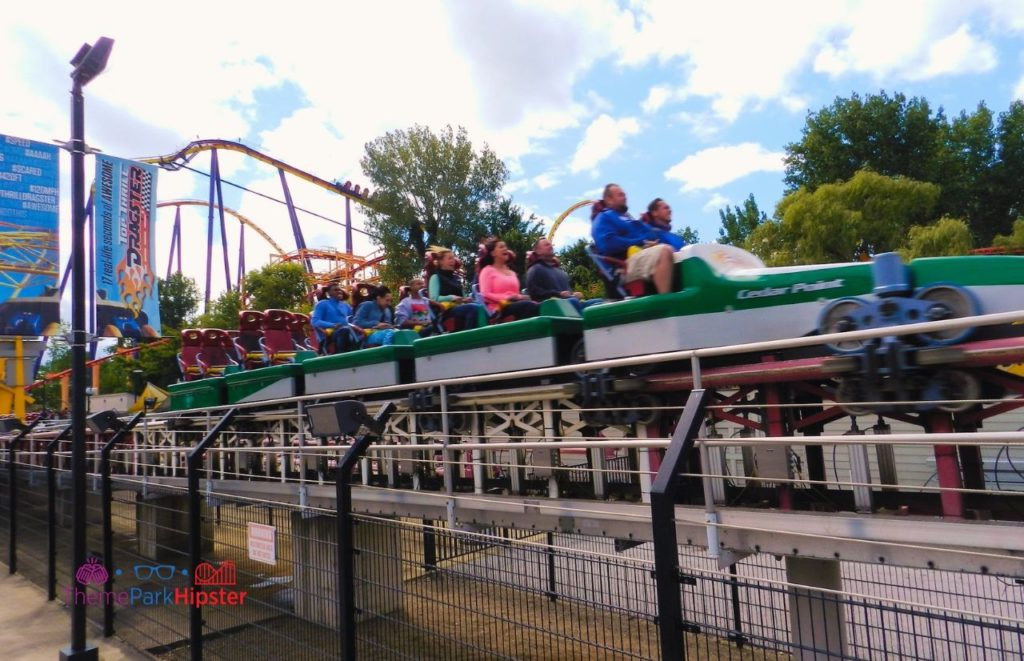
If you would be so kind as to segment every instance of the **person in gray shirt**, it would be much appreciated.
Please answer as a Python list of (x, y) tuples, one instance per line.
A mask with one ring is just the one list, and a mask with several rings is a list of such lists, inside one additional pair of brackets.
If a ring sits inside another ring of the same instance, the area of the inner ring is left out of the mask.
[(552, 298), (561, 298), (567, 300), (579, 311), (590, 305), (599, 302), (603, 299), (591, 299), (584, 301), (582, 293), (571, 289), (570, 277), (560, 268), (558, 259), (555, 255), (552, 242), (545, 238), (541, 238), (535, 243), (531, 252), (528, 256), (529, 266), (526, 277), (526, 291), (532, 300), (539, 302)]

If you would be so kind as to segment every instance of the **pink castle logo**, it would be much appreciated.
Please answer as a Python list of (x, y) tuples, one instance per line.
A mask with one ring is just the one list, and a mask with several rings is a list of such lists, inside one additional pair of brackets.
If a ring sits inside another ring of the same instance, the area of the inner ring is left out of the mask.
[(87, 585), (91, 584), (99, 586), (104, 585), (109, 578), (108, 573), (97, 557), (91, 557), (83, 564), (78, 569), (75, 574), (76, 580), (83, 585)]

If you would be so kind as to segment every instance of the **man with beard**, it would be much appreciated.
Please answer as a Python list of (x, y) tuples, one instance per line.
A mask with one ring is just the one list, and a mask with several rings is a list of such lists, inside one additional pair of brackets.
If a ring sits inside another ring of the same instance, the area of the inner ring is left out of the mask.
[(569, 302), (579, 311), (592, 304), (601, 302), (601, 299), (591, 299), (583, 301), (583, 293), (572, 291), (569, 276), (560, 267), (559, 261), (555, 254), (552, 242), (545, 238), (541, 238), (534, 244), (532, 252), (528, 256), (529, 267), (526, 276), (526, 291), (533, 300), (539, 302), (552, 298), (560, 298), (565, 299)]
[(663, 242), (661, 231), (629, 216), (625, 193), (618, 184), (611, 183), (605, 187), (602, 198), (604, 209), (592, 221), (592, 235), (597, 252), (602, 255), (626, 260), (625, 283), (642, 280), (652, 282), (658, 294), (671, 292), (673, 257), (673, 248)]

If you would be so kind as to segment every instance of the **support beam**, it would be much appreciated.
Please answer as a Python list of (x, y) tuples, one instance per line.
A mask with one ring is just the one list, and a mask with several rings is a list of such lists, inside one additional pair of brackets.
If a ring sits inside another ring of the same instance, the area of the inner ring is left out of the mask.
[(838, 661), (849, 658), (846, 654), (847, 645), (845, 619), (845, 606), (835, 594), (813, 588), (837, 591), (843, 590), (839, 561), (786, 556), (786, 579), (788, 583), (811, 587), (790, 587), (788, 597), (793, 658), (802, 661)]

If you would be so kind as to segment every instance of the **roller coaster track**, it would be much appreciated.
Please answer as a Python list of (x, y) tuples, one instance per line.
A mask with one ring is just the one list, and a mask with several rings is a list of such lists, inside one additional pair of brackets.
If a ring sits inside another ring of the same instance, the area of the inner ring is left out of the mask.
[(191, 142), (176, 153), (163, 156), (146, 157), (136, 160), (157, 165), (162, 168), (170, 170), (177, 170), (189, 163), (194, 156), (205, 151), (220, 150), (237, 152), (269, 165), (319, 187), (363, 205), (369, 206), (369, 190), (362, 190), (357, 186), (353, 188), (346, 185), (330, 182), (238, 142), (219, 139), (204, 139)]
[[(14, 291), (9, 298), (15, 298), (21, 290), (30, 285), (31, 276), (48, 276), (56, 278), (58, 271), (57, 257), (58, 251), (57, 235), (53, 232), (24, 230), (22, 226), (10, 223), (0, 222), (0, 287), (9, 287)], [(14, 277), (14, 273), (22, 274), (21, 278)]]
[(560, 214), (553, 223), (548, 233), (547, 238), (549, 241), (553, 238), (560, 224), (570, 215), (577, 210), (593, 203), (593, 200), (584, 200), (574, 204)]
[[(224, 212), (232, 216), (261, 236), (274, 250), (279, 258), (285, 258), (287, 253), (274, 239), (251, 220), (234, 210), (223, 206)], [(209, 207), (208, 201), (191, 199), (184, 199), (159, 202), (157, 208), (188, 206), (194, 206)]]

